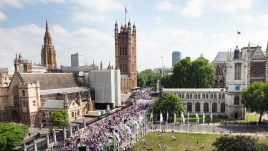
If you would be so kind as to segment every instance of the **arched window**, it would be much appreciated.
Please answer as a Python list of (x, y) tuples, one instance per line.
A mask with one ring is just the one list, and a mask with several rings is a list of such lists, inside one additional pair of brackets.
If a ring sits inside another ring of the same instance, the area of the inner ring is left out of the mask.
[(235, 63), (235, 76), (234, 80), (241, 80), (241, 63)]
[(212, 112), (215, 113), (217, 112), (217, 103), (214, 102), (212, 105)]
[(206, 101), (204, 104), (204, 109), (203, 109), (205, 113), (208, 113), (209, 111), (209, 105)]
[(234, 99), (234, 105), (239, 105), (239, 96), (235, 96)]
[(193, 103), (189, 102), (187, 104), (187, 112), (192, 112), (192, 104)]
[(22, 95), (25, 96), (25, 90), (22, 90)]
[(195, 112), (200, 113), (200, 102), (196, 102), (195, 105)]
[(221, 103), (221, 113), (225, 113), (225, 103)]

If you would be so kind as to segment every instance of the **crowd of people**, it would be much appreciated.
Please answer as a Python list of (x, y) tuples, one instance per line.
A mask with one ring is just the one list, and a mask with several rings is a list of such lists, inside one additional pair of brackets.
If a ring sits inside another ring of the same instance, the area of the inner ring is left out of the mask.
[(54, 147), (55, 150), (68, 150), (72, 151), (81, 148), (92, 151), (111, 150), (128, 150), (131, 145), (141, 137), (146, 132), (147, 114), (148, 108), (150, 103), (156, 99), (150, 96), (150, 90), (140, 90), (135, 94), (136, 102), (132, 105), (99, 120), (89, 125), (82, 130), (75, 132), (73, 136), (55, 144)]

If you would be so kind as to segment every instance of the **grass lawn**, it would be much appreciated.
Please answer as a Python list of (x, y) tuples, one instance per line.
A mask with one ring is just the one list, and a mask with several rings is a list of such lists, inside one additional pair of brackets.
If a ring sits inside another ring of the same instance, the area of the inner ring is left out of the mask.
[[(147, 133), (144, 138), (146, 144), (155, 151), (161, 151), (161, 150), (158, 146), (158, 144), (165, 145), (166, 150), (169, 151), (183, 151), (187, 149), (191, 151), (203, 150), (204, 151), (210, 151), (214, 149), (212, 145), (216, 138), (220, 137), (222, 135), (216, 134), (198, 134), (178, 133), (173, 133), (169, 132), (171, 133), (162, 133), (162, 140), (158, 134), (151, 133)], [(134, 150), (137, 151), (147, 151), (145, 150), (147, 149), (142, 147), (144, 146), (142, 141), (138, 141), (134, 146)], [(268, 137), (259, 137), (259, 142), (268, 144)], [(172, 135), (176, 136), (176, 141), (172, 141), (171, 138)], [(202, 144), (204, 144), (204, 149), (201, 149)]]

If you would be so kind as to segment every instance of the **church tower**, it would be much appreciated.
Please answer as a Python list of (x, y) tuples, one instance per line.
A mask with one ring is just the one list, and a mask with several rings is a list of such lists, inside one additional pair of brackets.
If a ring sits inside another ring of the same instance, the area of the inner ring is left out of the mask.
[(56, 53), (56, 49), (55, 51), (53, 44), (52, 46), (52, 41), (51, 36), (48, 30), (48, 24), (46, 20), (46, 26), (44, 39), (44, 43), (42, 47), (41, 56), (41, 65), (50, 69), (55, 69), (57, 68)]
[(248, 63), (247, 49), (240, 50), (237, 45), (236, 47), (237, 48), (233, 51), (228, 52), (227, 59), (228, 64), (227, 62), (226, 88), (226, 92), (225, 97), (227, 101), (226, 103), (227, 113), (228, 116), (234, 119), (244, 119), (245, 117), (245, 113), (244, 106), (241, 101), (242, 99), (242, 90), (246, 88), (247, 87)]
[(136, 57), (136, 29), (135, 22), (133, 26), (131, 26), (130, 20), (128, 23), (129, 24), (121, 25), (120, 29), (118, 29), (118, 25), (116, 21), (114, 30), (115, 36), (115, 60), (116, 68), (119, 68), (121, 73), (121, 88), (122, 92), (126, 92), (126, 88), (129, 91), (137, 87), (137, 78)]

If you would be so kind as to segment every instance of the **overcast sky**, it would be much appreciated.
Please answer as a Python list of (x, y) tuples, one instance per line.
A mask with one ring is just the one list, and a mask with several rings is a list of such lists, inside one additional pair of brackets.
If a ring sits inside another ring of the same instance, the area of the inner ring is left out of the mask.
[[(49, 28), (54, 46), (57, 52), (58, 65), (70, 65), (70, 54), (77, 52), (83, 54), (87, 63), (91, 64), (93, 61), (98, 64), (102, 61), (107, 66), (109, 62), (114, 65), (114, 24), (116, 20), (124, 25), (124, 8), (127, 7), (127, 19), (136, 24), (137, 32), (137, 67), (139, 71), (148, 68), (155, 68), (161, 66), (161, 56), (164, 56), (164, 66), (171, 67), (171, 57), (172, 51), (181, 51), (183, 56), (197, 57), (202, 53), (208, 60), (213, 60), (218, 51), (228, 51), (231, 47), (233, 50), (237, 44), (241, 48), (247, 46), (249, 41), (266, 49), (266, 44), (268, 40), (268, 0), (0, 0), (0, 67), (11, 67), (16, 53), (20, 53), (26, 58), (36, 63), (40, 63), (40, 56), (44, 33), (45, 23), (46, 17), (49, 24)], [(237, 35), (237, 31), (241, 31), (241, 35)]]

